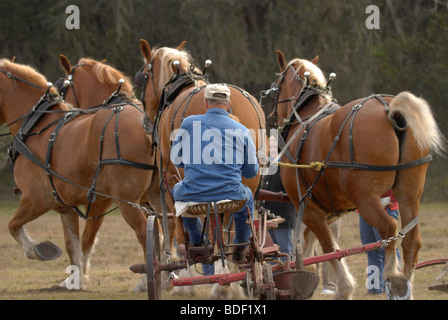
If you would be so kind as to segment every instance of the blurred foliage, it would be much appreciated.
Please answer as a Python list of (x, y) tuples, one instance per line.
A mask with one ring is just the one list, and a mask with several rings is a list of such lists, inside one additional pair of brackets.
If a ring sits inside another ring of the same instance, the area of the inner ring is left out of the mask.
[[(434, 0), (356, 0), (312, 0), (182, 0), (100, 0), (94, 1), (68, 0), (55, 1), (47, 0), (5, 0), (0, 3), (0, 29), (1, 57), (16, 56), (19, 63), (31, 64), (53, 81), (59, 78), (63, 73), (59, 65), (59, 54), (64, 54), (74, 63), (81, 57), (91, 57), (99, 60), (106, 59), (109, 63), (132, 77), (143, 63), (139, 48), (139, 39), (144, 38), (153, 46), (167, 46), (174, 47), (187, 40), (186, 48), (194, 57), (199, 67), (209, 58), (214, 62), (208, 74), (211, 81), (232, 83), (241, 86), (257, 97), (260, 91), (269, 88), (278, 71), (275, 49), (282, 50), (288, 60), (298, 57), (309, 59), (320, 56), (319, 64), (326, 74), (334, 72), (339, 76), (332, 84), (334, 93), (340, 104), (374, 93), (397, 93), (404, 90), (409, 90), (429, 101), (445, 135), (448, 136), (446, 99), (448, 80), (448, 1)], [(448, 175), (444, 169), (447, 160), (438, 159), (430, 165), (424, 199), (430, 201), (448, 199)], [(378, 5), (381, 13), (381, 29), (369, 31), (364, 24), (367, 18), (366, 7), (371, 4)], [(64, 10), (70, 5), (77, 5), (80, 10), (80, 30), (68, 30), (64, 24), (69, 15)], [(9, 138), (1, 138), (0, 152), (4, 152), (4, 145)]]

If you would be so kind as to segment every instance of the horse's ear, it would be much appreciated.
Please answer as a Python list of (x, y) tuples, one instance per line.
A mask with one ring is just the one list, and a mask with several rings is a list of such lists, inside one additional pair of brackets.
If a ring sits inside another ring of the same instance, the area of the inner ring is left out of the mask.
[(142, 39), (140, 41), (140, 49), (143, 56), (148, 64), (151, 60), (151, 49), (149, 44), (146, 40)]
[(69, 62), (68, 58), (61, 54), (60, 57), (60, 64), (62, 68), (66, 73), (67, 75), (71, 74), (72, 71), (72, 67), (70, 61)]
[(182, 51), (186, 43), (185, 39), (177, 48), (178, 51)]
[(14, 63), (16, 58), (16, 56), (14, 56), (11, 58), (11, 62)]
[(278, 50), (277, 51), (277, 61), (281, 72), (283, 72), (286, 68), (287, 65), (285, 57), (282, 51)]
[(318, 64), (319, 59), (319, 55), (318, 55), (312, 60), (311, 61), (312, 63), (316, 65)]
[(107, 59), (104, 59), (100, 62), (103, 64), (105, 64), (107, 61)]

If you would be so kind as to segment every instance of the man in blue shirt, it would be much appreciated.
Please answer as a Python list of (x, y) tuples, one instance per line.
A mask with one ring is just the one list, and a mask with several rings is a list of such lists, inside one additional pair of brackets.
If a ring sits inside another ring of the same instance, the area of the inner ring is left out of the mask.
[[(225, 200), (246, 200), (246, 206), (234, 214), (235, 232), (234, 243), (247, 243), (251, 233), (250, 227), (247, 223), (247, 205), (253, 217), (254, 209), (254, 199), (251, 190), (246, 186), (242, 184), (241, 177), (252, 178), (258, 174), (259, 166), (256, 155), (256, 149), (249, 131), (246, 127), (231, 118), (228, 113), (231, 104), (229, 88), (223, 84), (211, 84), (206, 87), (204, 95), (206, 113), (202, 115), (195, 115), (185, 118), (172, 144), (171, 155), (171, 160), (176, 166), (184, 169), (184, 179), (173, 187), (172, 193), (175, 201), (204, 203), (205, 202)], [(189, 233), (191, 243), (198, 246), (201, 242), (202, 223), (199, 218), (182, 218), (185, 226)], [(240, 264), (244, 260), (247, 246), (240, 246), (233, 251), (233, 259)]]

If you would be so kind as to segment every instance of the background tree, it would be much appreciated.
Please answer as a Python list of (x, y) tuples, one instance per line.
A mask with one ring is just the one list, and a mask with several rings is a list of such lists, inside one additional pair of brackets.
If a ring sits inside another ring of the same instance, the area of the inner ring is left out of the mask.
[[(310, 59), (320, 55), (319, 64), (326, 74), (336, 71), (338, 78), (332, 84), (334, 95), (341, 104), (374, 93), (397, 93), (406, 89), (429, 100), (444, 134), (448, 136), (447, 114), (448, 34), (448, 0), (442, 0), (356, 0), (312, 0), (182, 0), (99, 0), (95, 1), (63, 0), (57, 2), (49, 0), (6, 0), (0, 2), (0, 56), (9, 58), (16, 56), (17, 62), (33, 65), (53, 82), (63, 75), (58, 59), (61, 52), (74, 63), (81, 57), (91, 57), (99, 60), (106, 59), (109, 63), (132, 77), (143, 63), (139, 49), (139, 39), (144, 38), (153, 46), (176, 46), (187, 39), (186, 49), (195, 57), (197, 67), (201, 67), (207, 58), (214, 62), (208, 74), (210, 81), (237, 84), (257, 97), (260, 91), (269, 88), (278, 71), (275, 50), (281, 49), (289, 60), (296, 57)], [(444, 167), (446, 160), (437, 159), (430, 164), (424, 197), (425, 201), (448, 199), (448, 174)], [(380, 30), (366, 29), (366, 6), (376, 4), (381, 11)], [(77, 5), (80, 10), (80, 30), (69, 30), (64, 26), (68, 15), (64, 10), (70, 5)], [(0, 169), (5, 165), (4, 150), (11, 138), (0, 138)], [(268, 114), (272, 106), (267, 105), (265, 109)], [(11, 166), (6, 171), (10, 175)]]

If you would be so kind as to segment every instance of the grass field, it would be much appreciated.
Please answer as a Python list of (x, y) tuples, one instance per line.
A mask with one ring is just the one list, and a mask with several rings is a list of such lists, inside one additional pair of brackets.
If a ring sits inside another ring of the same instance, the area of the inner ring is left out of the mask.
[[(64, 250), (63, 256), (53, 261), (43, 262), (27, 259), (18, 245), (10, 235), (6, 225), (15, 211), (16, 204), (13, 202), (0, 204), (0, 300), (147, 300), (146, 294), (133, 292), (134, 285), (140, 280), (140, 275), (134, 274), (129, 270), (130, 265), (143, 262), (143, 253), (133, 232), (117, 211), (107, 216), (99, 233), (97, 246), (91, 260), (90, 278), (86, 290), (80, 291), (61, 290), (58, 285), (63, 282), (68, 275), (65, 271), (70, 262), (65, 250), (61, 224), (58, 214), (50, 212), (27, 225), (27, 232), (38, 241), (50, 240)], [(423, 246), (420, 252), (420, 262), (440, 258), (448, 258), (448, 203), (422, 205), (420, 215), (420, 225), (423, 241)], [(439, 265), (421, 269), (416, 271), (414, 296), (415, 300), (448, 300), (448, 293), (427, 289), (434, 282), (443, 267)], [(355, 300), (385, 300), (385, 295), (374, 296), (365, 294), (365, 269), (368, 263), (364, 253), (346, 258), (351, 270), (357, 281), (358, 285), (354, 296)], [(339, 243), (342, 250), (360, 245), (357, 214), (351, 214), (343, 218)], [(195, 296), (181, 297), (164, 292), (163, 299), (208, 299), (203, 292)], [(332, 296), (318, 294), (321, 290), (320, 285), (312, 300), (332, 300)]]

